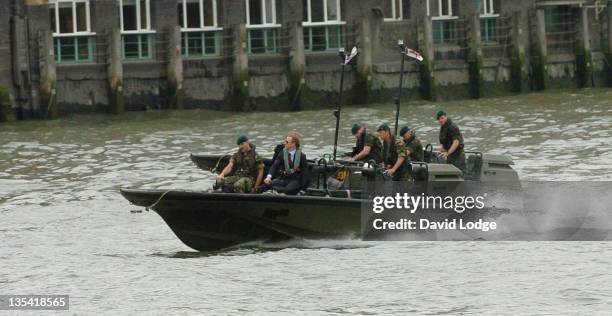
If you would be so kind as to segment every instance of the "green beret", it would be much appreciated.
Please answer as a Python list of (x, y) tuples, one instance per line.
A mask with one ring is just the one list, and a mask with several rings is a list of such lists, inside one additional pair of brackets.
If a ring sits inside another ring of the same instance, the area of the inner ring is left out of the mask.
[(351, 129), (351, 133), (354, 135), (356, 135), (359, 130), (362, 127), (358, 124), (354, 124)]
[(244, 142), (248, 141), (248, 137), (245, 135), (241, 135), (237, 138), (236, 143), (238, 145), (239, 145)]
[(390, 131), (390, 128), (388, 124), (386, 123), (381, 124), (378, 128), (377, 131), (386, 130), (386, 131)]
[(441, 111), (438, 111), (436, 115), (436, 119), (438, 119), (442, 116), (446, 116), (447, 115), (444, 111), (440, 110)]
[(410, 131), (410, 128), (408, 126), (404, 126), (400, 129), (399, 136), (403, 136), (405, 134), (409, 131)]

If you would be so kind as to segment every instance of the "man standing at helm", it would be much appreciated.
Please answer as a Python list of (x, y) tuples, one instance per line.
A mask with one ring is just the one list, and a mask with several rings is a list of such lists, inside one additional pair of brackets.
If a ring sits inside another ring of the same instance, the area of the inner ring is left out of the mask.
[(436, 115), (437, 120), (441, 127), (440, 130), (439, 139), (441, 147), (437, 157), (445, 158), (447, 163), (455, 166), (463, 172), (465, 172), (466, 165), (465, 161), (464, 142), (462, 135), (458, 127), (447, 115), (444, 111), (439, 111)]

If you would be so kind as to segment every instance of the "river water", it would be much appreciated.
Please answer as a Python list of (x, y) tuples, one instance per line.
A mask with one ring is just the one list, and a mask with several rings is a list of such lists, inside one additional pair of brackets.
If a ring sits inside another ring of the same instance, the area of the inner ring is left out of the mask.
[[(286, 130), (303, 132), (305, 151), (310, 158), (331, 152), (335, 121), (330, 109), (292, 113), (225, 113), (201, 110), (131, 113), (117, 117), (101, 115), (77, 115), (54, 121), (34, 121), (0, 124), (0, 294), (70, 294), (70, 314), (153, 314), (174, 315), (197, 314), (402, 314), (411, 313), (437, 315), (450, 314), (608, 314), (612, 309), (612, 242), (392, 242), (366, 243), (358, 240), (294, 241), (278, 244), (256, 244), (216, 253), (196, 253), (181, 243), (156, 213), (143, 212), (123, 199), (117, 191), (121, 186), (204, 190), (212, 185), (213, 175), (197, 169), (189, 160), (189, 153), (223, 153), (234, 150), (236, 135), (247, 133), (263, 155), (269, 155)], [(401, 121), (415, 128), (422, 141), (436, 143), (438, 126), (433, 117), (438, 109), (445, 109), (463, 131), (467, 149), (510, 155), (522, 180), (610, 180), (612, 176), (612, 95), (611, 89), (588, 89), (565, 92), (549, 92), (491, 99), (439, 103), (415, 102), (403, 106)], [(393, 105), (375, 105), (343, 108), (340, 146), (348, 150), (353, 144), (349, 126), (358, 121), (373, 127), (394, 120)]]

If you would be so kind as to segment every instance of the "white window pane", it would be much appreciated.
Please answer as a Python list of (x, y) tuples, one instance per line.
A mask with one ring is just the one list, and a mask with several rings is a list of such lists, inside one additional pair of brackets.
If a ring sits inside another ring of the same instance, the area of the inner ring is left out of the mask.
[(340, 0), (327, 0), (327, 20), (330, 21), (337, 21), (338, 19), (338, 1)]
[(148, 29), (148, 18), (147, 11), (148, 13), (147, 6), (147, 0), (140, 0), (140, 20), (141, 26), (140, 24), (140, 29)]
[(199, 0), (187, 0), (187, 27), (190, 28), (200, 28), (201, 26), (201, 19)]
[(81, 32), (85, 32), (88, 30), (87, 27), (87, 12), (86, 3), (84, 2), (77, 2), (76, 4), (77, 26), (77, 31)]
[(177, 9), (178, 25), (182, 27), (183, 28), (185, 27), (184, 22), (184, 15), (183, 4), (182, 0), (178, 0), (180, 1), (177, 4)]
[(490, 14), (495, 14), (496, 12), (496, 8), (494, 4), (494, 2), (495, 1), (491, 0), (486, 1), (488, 2), (488, 7), (487, 7), (489, 15)]
[(394, 18), (399, 19), (401, 19), (401, 6), (402, 0), (394, 0), (395, 11), (395, 15)]
[(215, 26), (214, 20), (214, 16), (217, 12), (214, 12), (213, 0), (203, 0), (204, 12), (204, 26)]
[(311, 22), (323, 22), (324, 20), (324, 0), (311, 0)]
[(56, 12), (55, 7), (56, 6), (52, 5), (49, 10), (50, 23), (51, 29), (54, 33), (57, 33), (56, 26)]
[(137, 25), (136, 10), (136, 4), (135, 0), (124, 0), (122, 9), (123, 11), (123, 30), (136, 30)]
[(248, 0), (249, 2), (249, 13), (250, 23), (251, 25), (255, 25), (262, 24), (262, 15), (261, 0)]
[(59, 5), (59, 15), (60, 33), (74, 33), (73, 15), (72, 8), (72, 3), (65, 3), (61, 2), (57, 5)]
[(303, 20), (304, 22), (308, 22), (309, 21), (308, 16), (309, 18), (308, 12), (309, 14), (308, 7), (308, 0), (303, 0)]
[(442, 16), (446, 16), (450, 15), (450, 11), (449, 0), (442, 0), (441, 13)]
[(275, 14), (274, 7), (274, 3), (272, 3), (276, 0), (265, 0), (266, 20), (265, 22), (269, 24), (273, 24), (275, 19), (274, 20)]
[(393, 9), (393, 0), (384, 0), (383, 3), (383, 8), (384, 18), (393, 18), (392, 7)]

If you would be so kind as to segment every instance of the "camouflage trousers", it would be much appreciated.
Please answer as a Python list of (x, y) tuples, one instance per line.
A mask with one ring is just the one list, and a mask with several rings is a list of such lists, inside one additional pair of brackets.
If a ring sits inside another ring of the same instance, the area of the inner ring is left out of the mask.
[(224, 180), (217, 180), (216, 186), (222, 189), (227, 192), (242, 193), (249, 193), (253, 187), (255, 180), (251, 177), (232, 176), (224, 177)]

